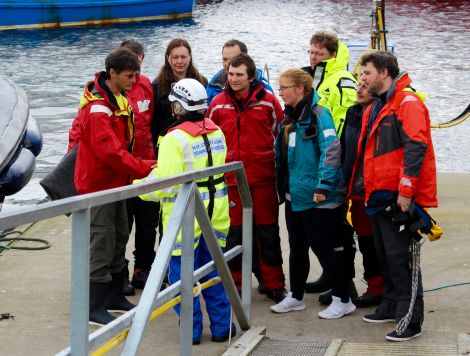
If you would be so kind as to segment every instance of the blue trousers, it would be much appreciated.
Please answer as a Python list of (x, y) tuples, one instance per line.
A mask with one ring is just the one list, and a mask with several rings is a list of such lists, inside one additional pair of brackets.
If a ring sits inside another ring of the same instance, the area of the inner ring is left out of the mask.
[[(230, 303), (222, 283), (219, 283), (202, 291), (202, 295), (205, 301), (207, 312), (209, 316), (212, 336), (220, 337), (228, 335), (230, 330)], [(194, 298), (193, 307), (193, 341), (200, 341), (203, 328), (203, 318), (199, 296)], [(203, 237), (201, 237), (198, 246), (194, 251), (194, 270), (213, 260)], [(181, 270), (181, 256), (171, 256), (168, 275), (170, 284), (173, 284), (180, 280)], [(202, 283), (218, 275), (217, 271), (214, 270), (199, 280)], [(174, 307), (174, 308), (179, 317), (180, 314), (180, 304)]]

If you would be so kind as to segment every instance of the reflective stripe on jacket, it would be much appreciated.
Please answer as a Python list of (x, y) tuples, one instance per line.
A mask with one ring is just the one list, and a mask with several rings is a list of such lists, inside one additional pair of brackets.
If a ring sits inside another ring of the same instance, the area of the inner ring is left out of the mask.
[[(404, 90), (412, 82), (407, 73), (401, 73), (389, 89), (386, 96), (387, 100), (372, 125), (369, 136), (367, 137), (367, 127), (372, 106), (368, 106), (363, 116), (361, 134), (358, 146), (358, 158), (362, 155), (364, 146), (364, 179), (365, 197), (366, 203), (372, 193), (379, 190), (385, 190), (397, 192), (406, 197), (413, 197), (418, 205), (425, 207), (437, 207), (436, 166), (431, 134), (429, 113), (425, 105), (417, 94)], [(359, 160), (356, 161), (351, 181), (352, 183), (359, 167)]]
[[(202, 133), (206, 134), (210, 144), (214, 166), (224, 164), (226, 156), (226, 145), (224, 136), (221, 130), (209, 120), (205, 119), (204, 121), (192, 122), (186, 122), (171, 129), (166, 135), (161, 137), (159, 146), (158, 165), (146, 178), (134, 181), (134, 185), (152, 180), (180, 174), (184, 172), (202, 169), (209, 167), (208, 154), (203, 138)], [(230, 224), (227, 188), (225, 180), (215, 185), (214, 206), (211, 221), (221, 247), (225, 247), (228, 232)], [(149, 193), (139, 196), (144, 200), (151, 201), (162, 201), (162, 220), (164, 232), (166, 231), (171, 213), (178, 193), (181, 188), (181, 184)], [(207, 210), (210, 200), (209, 188), (205, 186), (197, 186)], [(172, 253), (175, 257), (181, 255), (181, 233), (179, 233), (175, 247)], [(194, 247), (197, 247), (201, 233), (200, 227), (196, 219), (194, 237), (195, 235)], [(215, 181), (224, 175), (221, 174), (214, 176)], [(212, 128), (208, 131), (200, 130), (202, 127)], [(199, 183), (208, 181), (207, 177), (197, 182)], [(195, 134), (198, 129), (200, 134)]]

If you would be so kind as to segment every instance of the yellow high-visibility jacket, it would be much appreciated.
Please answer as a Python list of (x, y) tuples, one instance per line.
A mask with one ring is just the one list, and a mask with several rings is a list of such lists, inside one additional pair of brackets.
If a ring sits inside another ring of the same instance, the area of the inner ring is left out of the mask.
[(325, 60), (319, 63), (313, 71), (311, 67), (303, 67), (314, 79), (314, 85), (320, 97), (318, 104), (327, 107), (331, 112), (337, 133), (338, 137), (340, 137), (343, 129), (346, 116), (347, 109), (355, 104), (357, 100), (357, 82), (354, 76), (346, 70), (349, 59), (349, 50), (344, 42), (339, 42), (336, 57)]
[[(158, 166), (152, 170), (148, 177), (140, 180), (135, 180), (134, 185), (152, 180), (180, 174), (184, 172), (202, 169), (209, 167), (209, 157), (203, 137), (205, 134), (210, 144), (213, 166), (224, 164), (227, 150), (224, 134), (209, 118), (201, 121), (193, 122), (187, 121), (170, 129), (166, 135), (161, 137), (159, 141)], [(215, 184), (214, 202), (211, 221), (221, 247), (225, 247), (230, 224), (227, 187), (222, 174), (213, 176)], [(166, 231), (167, 226), (176, 198), (181, 186), (178, 185), (141, 195), (141, 199), (149, 201), (161, 201), (163, 230)], [(207, 185), (208, 177), (196, 182), (207, 210), (210, 200), (209, 188)], [(198, 246), (201, 233), (200, 227), (196, 219), (194, 235), (194, 249)], [(172, 256), (181, 256), (181, 231), (172, 254)]]

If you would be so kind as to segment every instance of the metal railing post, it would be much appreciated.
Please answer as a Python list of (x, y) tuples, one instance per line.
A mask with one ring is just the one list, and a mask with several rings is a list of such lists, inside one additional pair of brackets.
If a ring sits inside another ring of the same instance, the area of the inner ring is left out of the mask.
[(195, 195), (196, 208), (195, 212), (197, 220), (201, 228), (202, 234), (207, 245), (217, 270), (218, 275), (220, 276), (226, 292), (241, 328), (244, 330), (250, 329), (250, 322), (241, 303), (240, 298), (226, 261), (225, 260), (216, 235), (213, 228), (203, 201), (198, 192)]
[[(46, 219), (72, 212), (71, 302), (71, 321), (70, 346), (63, 350), (58, 354), (79, 356), (87, 355), (91, 349), (100, 345), (110, 337), (131, 326), (121, 355), (132, 356), (137, 354), (151, 314), (155, 305), (160, 305), (178, 290), (182, 290), (183, 303), (182, 312), (189, 317), (182, 316), (182, 341), (180, 354), (190, 355), (192, 340), (192, 290), (193, 282), (198, 280), (211, 271), (213, 267), (199, 268), (195, 276), (193, 272), (194, 262), (193, 254), (195, 199), (197, 192), (195, 182), (208, 176), (234, 171), (240, 191), (243, 208), (243, 247), (239, 245), (225, 255), (229, 260), (243, 251), (243, 305), (235, 291), (233, 283), (223, 276), (230, 273), (224, 268), (219, 267), (226, 264), (217, 245), (213, 256), (222, 277), (226, 279), (223, 284), (230, 285), (228, 294), (232, 292), (236, 298), (235, 308), (242, 329), (249, 327), (249, 322), (251, 294), (252, 201), (241, 161), (190, 172), (149, 182), (141, 185), (122, 187), (76, 196), (21, 209), (14, 212), (5, 212), (0, 215), (0, 230)], [(181, 184), (162, 242), (158, 249), (146, 286), (142, 294), (138, 307), (98, 330), (88, 336), (90, 248), (90, 217), (92, 208), (134, 197), (148, 192), (175, 186)], [(189, 273), (182, 272), (184, 276), (182, 282), (172, 286), (159, 297), (159, 292), (178, 233), (184, 224), (183, 241), (189, 242), (183, 249), (190, 251), (183, 256), (190, 256), (191, 261), (182, 261), (183, 270), (188, 269)], [(213, 232), (206, 212), (206, 230)], [(215, 234), (213, 243), (217, 244)]]
[(72, 213), (72, 236), (71, 283), (71, 355), (76, 356), (88, 355), (88, 330), (89, 308), (89, 275), (90, 253), (89, 249), (90, 245), (90, 208), (89, 208)]
[(195, 189), (197, 189), (195, 183), (191, 183), (191, 194), (189, 199), (187, 208), (184, 214), (182, 224), (182, 238), (181, 261), (181, 293), (180, 316), (180, 338), (179, 342), (180, 348), (180, 355), (190, 356), (192, 352), (193, 318), (193, 284), (194, 262), (194, 230), (195, 208)]
[(234, 171), (242, 203), (243, 209), (242, 235), (243, 241), (242, 266), (242, 303), (249, 322), (251, 325), (251, 315), (252, 269), (253, 228), (253, 205), (248, 183), (243, 168)]
[(192, 182), (183, 184), (178, 194), (171, 214), (168, 222), (168, 226), (163, 236), (162, 243), (158, 249), (147, 282), (136, 310), (135, 314), (122, 354), (126, 356), (133, 356), (137, 354), (147, 326), (151, 314), (155, 299), (158, 295), (158, 292), (162, 283), (164, 272), (167, 266), (179, 232), (182, 225), (182, 218), (191, 199), (192, 189)]

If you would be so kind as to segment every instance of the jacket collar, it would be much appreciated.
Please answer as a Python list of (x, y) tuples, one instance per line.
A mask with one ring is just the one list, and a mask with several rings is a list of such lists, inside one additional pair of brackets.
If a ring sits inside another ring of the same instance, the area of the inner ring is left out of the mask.
[(407, 72), (404, 71), (399, 73), (399, 75), (395, 78), (387, 92), (386, 99), (388, 101), (394, 96), (396, 92), (401, 91), (410, 85), (412, 81)]
[(167, 132), (170, 132), (177, 129), (183, 130), (192, 136), (195, 137), (199, 136), (203, 134), (207, 134), (218, 130), (218, 128), (212, 120), (206, 118), (198, 121), (185, 121), (181, 122), (176, 125), (169, 128)]
[(261, 100), (266, 94), (266, 90), (264, 88), (262, 84), (258, 79), (254, 79), (250, 84), (248, 91), (242, 98), (238, 98), (230, 86), (231, 85), (226, 85), (225, 92), (226, 90), (227, 95), (231, 98), (235, 105), (237, 111), (242, 112), (246, 110), (250, 103), (257, 102)]

